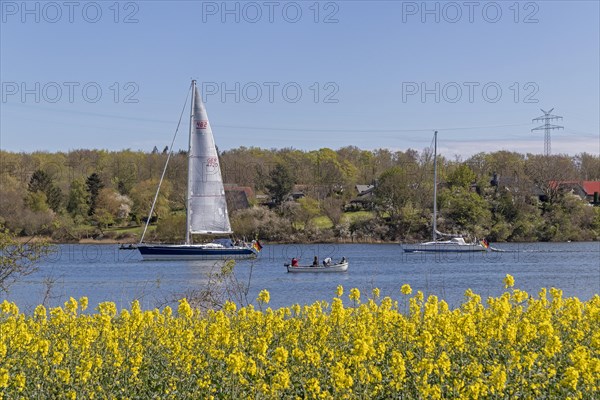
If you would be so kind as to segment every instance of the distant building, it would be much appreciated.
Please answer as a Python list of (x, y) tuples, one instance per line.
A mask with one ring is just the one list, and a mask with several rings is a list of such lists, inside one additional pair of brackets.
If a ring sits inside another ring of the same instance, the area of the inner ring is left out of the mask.
[(568, 192), (578, 196), (591, 204), (596, 205), (600, 205), (600, 181), (551, 181), (550, 184), (552, 187), (557, 188), (564, 192)]
[(517, 177), (511, 176), (499, 176), (498, 174), (494, 173), (492, 180), (490, 181), (490, 185), (500, 191), (505, 191), (510, 192), (514, 195), (533, 196), (537, 198), (541, 201), (546, 201), (546, 195), (543, 190), (528, 180), (529, 179), (522, 180)]
[(345, 211), (351, 211), (372, 210), (374, 207), (375, 198), (374, 195), (375, 185), (356, 185), (355, 188), (357, 193), (355, 197), (349, 201), (349, 202), (345, 207)]
[(251, 204), (250, 200), (254, 198), (254, 193), (251, 187), (243, 186), (238, 186), (234, 184), (224, 184), (224, 188), (229, 213), (236, 210), (251, 208)]
[(356, 185), (355, 188), (357, 192), (357, 197), (359, 197), (367, 195), (372, 194), (375, 188), (375, 186), (373, 185)]
[(582, 186), (584, 191), (586, 195), (587, 200), (595, 205), (600, 206), (600, 181), (582, 181)]

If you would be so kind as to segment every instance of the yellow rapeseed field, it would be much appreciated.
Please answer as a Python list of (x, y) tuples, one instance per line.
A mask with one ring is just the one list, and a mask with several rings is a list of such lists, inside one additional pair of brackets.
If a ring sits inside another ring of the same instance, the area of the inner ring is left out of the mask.
[(118, 311), (114, 303), (101, 303), (95, 312), (87, 312), (87, 298), (71, 299), (62, 307), (48, 310), (39, 305), (31, 316), (20, 313), (16, 305), (6, 301), (0, 304), (0, 399), (206, 399), (210, 398), (253, 399), (305, 398), (310, 399), (434, 399), (438, 398), (493, 399), (600, 399), (600, 295), (584, 302), (576, 298), (564, 298), (560, 289), (541, 290), (536, 297), (512, 287), (514, 280), (507, 274), (504, 293), (483, 303), (481, 297), (467, 289), (463, 305), (453, 310), (435, 296), (427, 298), (407, 285), (398, 288), (399, 301), (380, 297), (377, 288), (367, 297), (355, 288), (350, 290), (344, 304), (344, 288), (340, 287), (330, 303), (323, 301), (273, 310), (268, 308), (269, 292), (261, 291), (256, 306), (239, 308), (227, 302), (222, 310), (202, 313), (191, 308), (185, 299), (181, 300), (175, 314), (169, 307), (144, 312), (136, 301), (129, 310)]

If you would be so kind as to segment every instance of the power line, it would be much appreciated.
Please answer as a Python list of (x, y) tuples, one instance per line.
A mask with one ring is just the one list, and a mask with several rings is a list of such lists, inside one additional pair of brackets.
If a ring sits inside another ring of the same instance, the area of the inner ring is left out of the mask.
[[(277, 131), (307, 132), (311, 132), (354, 133), (392, 133), (415, 132), (430, 132), (436, 129), (430, 128), (402, 129), (373, 129), (369, 128), (361, 129), (348, 129), (304, 128), (272, 127), (243, 126), (229, 125), (213, 124), (214, 127), (222, 128), (254, 130)], [(480, 126), (460, 127), (446, 127), (438, 128), (438, 130), (446, 130), (444, 131), (459, 130), (486, 129), (523, 126), (529, 124), (507, 124), (503, 125)]]
[[(403, 129), (373, 129), (369, 128), (353, 129), (335, 129), (312, 127), (304, 128), (282, 127), (254, 126), (218, 124), (212, 124), (212, 127), (221, 128), (253, 130), (274, 131), (303, 132), (328, 133), (391, 133), (429, 132), (436, 130), (454, 131), (457, 130), (465, 130), (484, 129), (514, 127), (521, 127), (529, 124), (510, 124), (479, 126), (455, 127), (437, 127), (425, 128)], [(172, 123), (173, 121), (155, 119), (151, 118), (127, 116), (76, 110), (55, 109), (36, 105), (28, 107), (48, 111), (105, 118), (147, 122), (148, 123)]]

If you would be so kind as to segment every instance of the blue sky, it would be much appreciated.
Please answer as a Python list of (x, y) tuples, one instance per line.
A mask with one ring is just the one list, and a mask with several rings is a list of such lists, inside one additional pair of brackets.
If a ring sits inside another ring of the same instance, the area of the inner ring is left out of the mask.
[[(352, 145), (365, 149), (386, 148), (397, 150), (429, 147), (434, 129), (439, 130), (439, 146), (443, 155), (467, 157), (481, 151), (503, 150), (543, 153), (543, 132), (531, 133), (533, 119), (552, 107), (566, 129), (552, 132), (552, 152), (574, 154), (585, 151), (600, 154), (600, 58), (599, 1), (478, 2), (308, 1), (285, 2), (191, 1), (74, 2), (70, 7), (61, 2), (1, 1), (0, 76), (2, 87), (0, 118), (0, 148), (12, 151), (65, 151), (82, 148), (150, 150), (170, 144), (192, 77), (199, 81), (219, 149), (251, 146), (270, 148), (292, 147), (305, 150)], [(176, 140), (175, 148), (187, 148), (187, 120)]]

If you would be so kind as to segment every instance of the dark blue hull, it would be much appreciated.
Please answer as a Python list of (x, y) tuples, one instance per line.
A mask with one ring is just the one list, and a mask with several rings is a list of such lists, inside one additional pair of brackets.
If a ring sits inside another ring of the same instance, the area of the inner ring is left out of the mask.
[(238, 259), (246, 259), (256, 257), (256, 253), (249, 247), (216, 247), (208, 245), (138, 245), (138, 249), (144, 260), (215, 260)]

